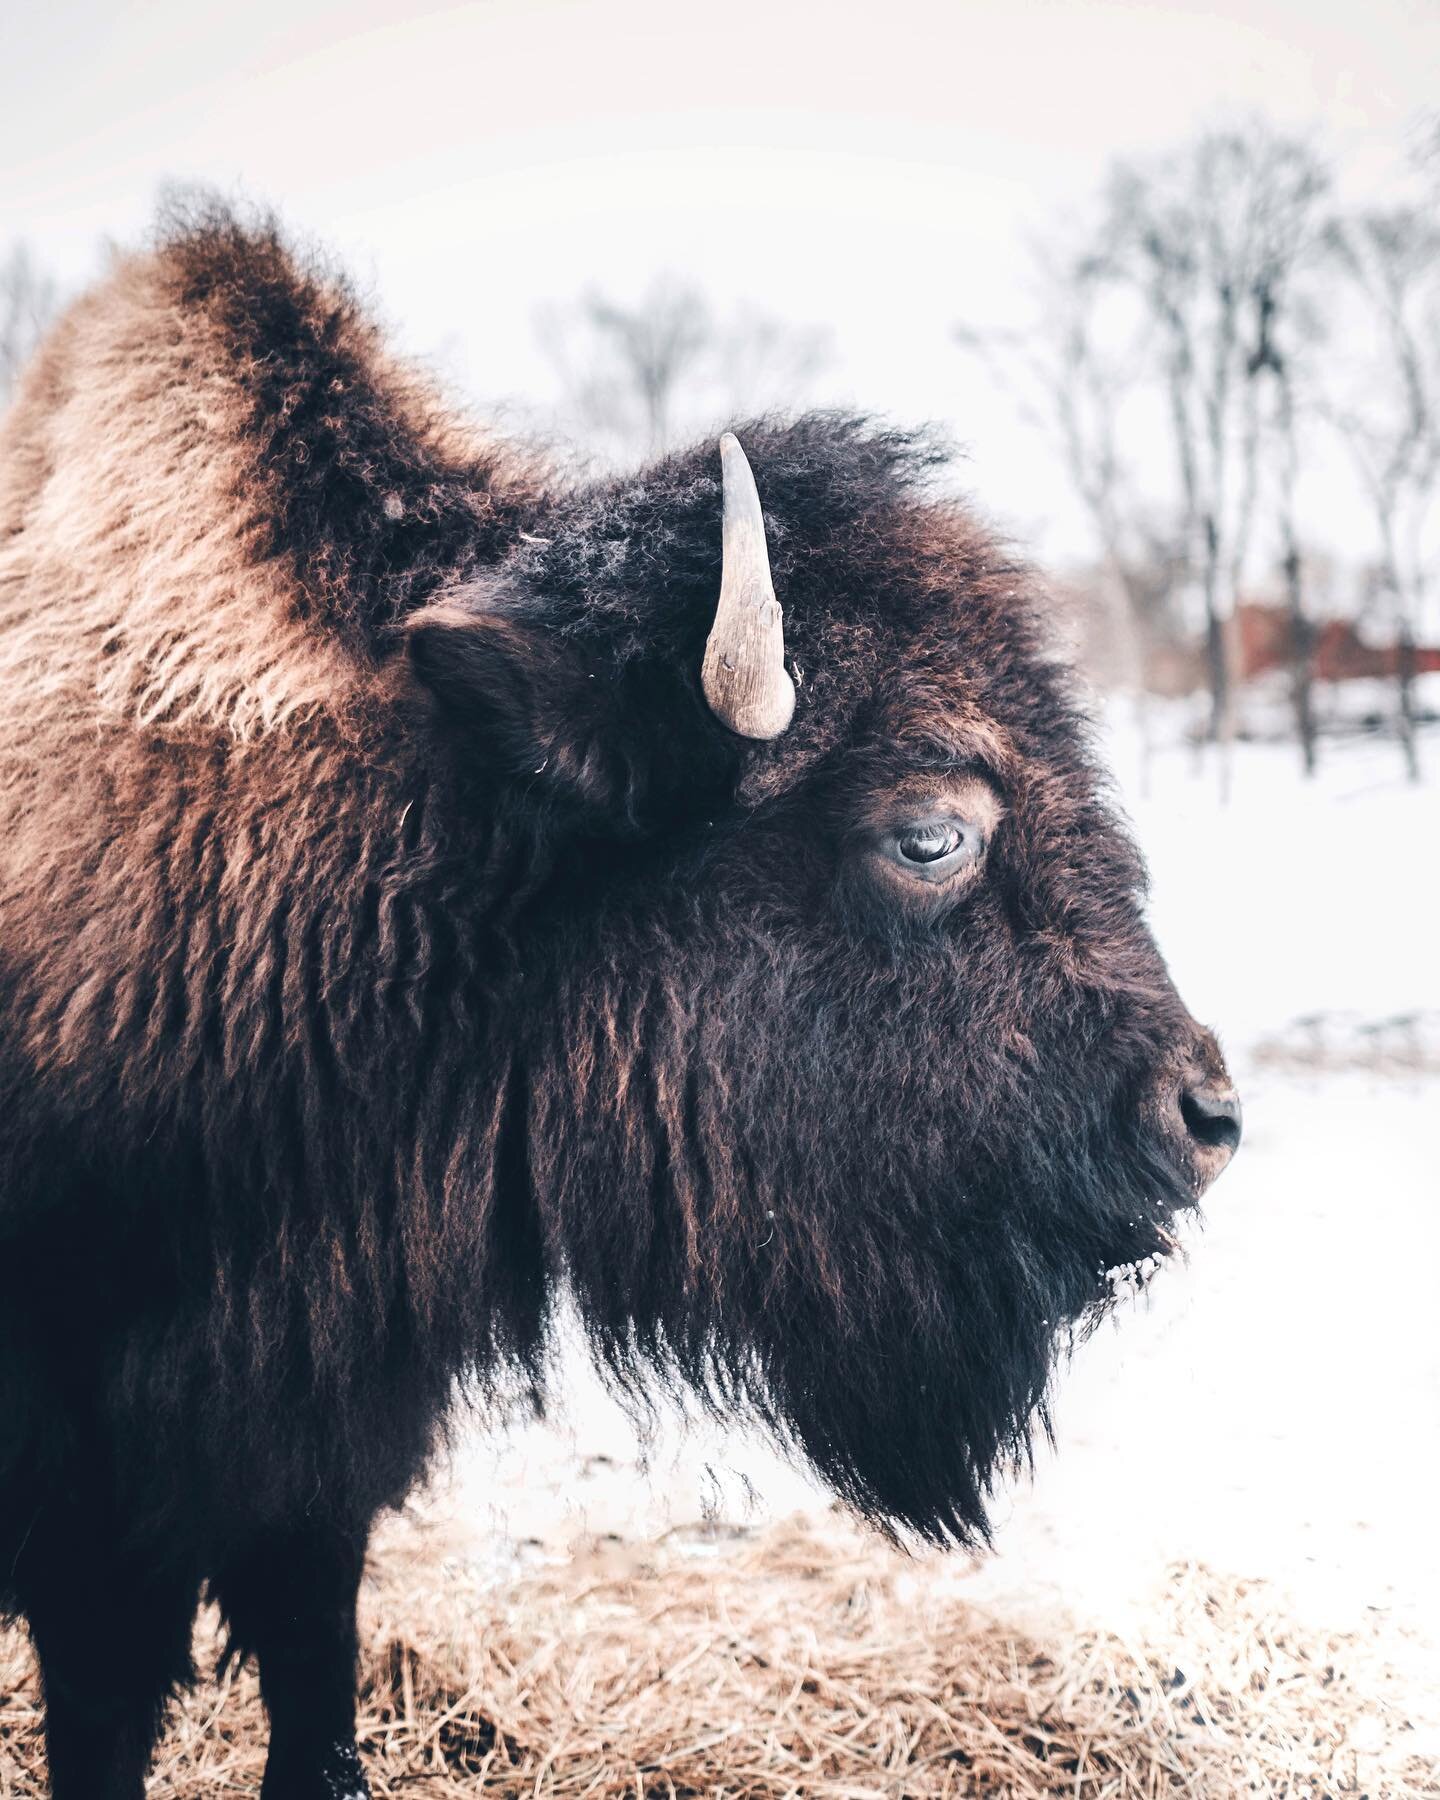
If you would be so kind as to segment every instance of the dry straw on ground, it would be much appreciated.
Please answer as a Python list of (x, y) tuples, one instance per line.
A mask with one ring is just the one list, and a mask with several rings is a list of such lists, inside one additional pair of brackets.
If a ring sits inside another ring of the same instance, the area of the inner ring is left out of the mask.
[[(1364, 1796), (1381, 1800), (1440, 1795), (1440, 1764), (1418, 1752), (1401, 1681), (1374, 1638), (1307, 1632), (1286, 1621), (1263, 1584), (1222, 1580), (1193, 1564), (1174, 1568), (1164, 1616), (1142, 1645), (1083, 1631), (1022, 1637), (971, 1607), (932, 1563), (908, 1561), (842, 1527), (793, 1524), (750, 1536), (599, 1547), (562, 1569), (529, 1574), (497, 1592), (438, 1534), (399, 1527), (383, 1545), (369, 1607), (361, 1734), (377, 1795), (502, 1794), (645, 1800), (645, 1796), (841, 1800), (974, 1795), (1104, 1800), (1134, 1796)], [(194, 1797), (257, 1792), (263, 1755), (262, 1719), (252, 1675), (192, 1695), (166, 1740), (151, 1795)], [(37, 1703), (22, 1640), (0, 1635), (0, 1798), (42, 1794)]]

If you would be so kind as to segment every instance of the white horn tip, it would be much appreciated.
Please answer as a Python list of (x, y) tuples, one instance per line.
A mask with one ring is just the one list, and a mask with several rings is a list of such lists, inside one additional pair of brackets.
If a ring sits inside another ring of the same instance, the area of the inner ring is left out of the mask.
[(771, 584), (763, 517), (752, 469), (737, 436), (728, 431), (719, 438), (724, 491), (722, 591), (702, 667), (702, 688), (713, 713), (738, 736), (762, 741), (781, 735), (792, 721), (796, 698), (794, 684), (784, 665), (782, 614)]
[(707, 657), (702, 674), (703, 691), (711, 709), (735, 735), (757, 741), (773, 739), (784, 733), (792, 721), (796, 700), (794, 683), (786, 670), (771, 675), (761, 688), (747, 678), (742, 666), (730, 665), (721, 656)]

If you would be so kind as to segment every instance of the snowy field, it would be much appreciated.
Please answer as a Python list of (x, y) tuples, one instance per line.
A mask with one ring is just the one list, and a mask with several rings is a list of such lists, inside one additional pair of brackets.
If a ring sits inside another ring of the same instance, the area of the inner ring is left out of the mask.
[[(996, 1554), (978, 1564), (954, 1557), (946, 1574), (1013, 1617), (1067, 1610), (1123, 1631), (1150, 1605), (1167, 1564), (1184, 1559), (1280, 1584), (1301, 1612), (1336, 1628), (1377, 1609), (1402, 1630), (1440, 1639), (1440, 1557), (1433, 1544), (1440, 1457), (1440, 1357), (1435, 1287), (1440, 1273), (1440, 912), (1440, 742), (1428, 742), (1429, 784), (1407, 788), (1392, 744), (1349, 744), (1329, 749), (1318, 781), (1302, 784), (1290, 748), (1242, 747), (1230, 805), (1217, 805), (1214, 776), (1179, 749), (1159, 756), (1142, 800), (1131, 736), (1117, 731), (1111, 748), (1124, 799), (1152, 866), (1154, 927), (1192, 1011), (1219, 1028), (1246, 1103), (1245, 1146), (1212, 1195), (1186, 1264), (1172, 1266), (1082, 1349), (1058, 1392), (1056, 1453), (1000, 1501)], [(828, 1507), (826, 1497), (752, 1438), (668, 1419), (643, 1444), (577, 1356), (568, 1359), (551, 1421), (467, 1441), (433, 1496), (474, 1559), (496, 1571), (561, 1558), (595, 1536), (645, 1537)]]

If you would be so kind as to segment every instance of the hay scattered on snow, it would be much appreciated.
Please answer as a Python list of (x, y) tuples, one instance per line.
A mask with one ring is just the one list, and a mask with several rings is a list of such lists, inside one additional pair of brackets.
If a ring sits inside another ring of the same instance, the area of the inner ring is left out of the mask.
[[(1403, 1683), (1375, 1638), (1303, 1631), (1285, 1618), (1264, 1583), (1223, 1579), (1194, 1564), (1174, 1567), (1163, 1625), (1138, 1646), (1098, 1632), (1019, 1636), (972, 1606), (929, 1563), (909, 1561), (843, 1526), (793, 1523), (758, 1534), (599, 1547), (562, 1569), (526, 1574), (497, 1592), (432, 1534), (403, 1526), (386, 1536), (369, 1602), (361, 1736), (377, 1796), (456, 1793), (611, 1798), (706, 1795), (707, 1800), (895, 1800), (942, 1795), (1121, 1800), (1134, 1796), (1369, 1796), (1371, 1800), (1440, 1796), (1440, 1763), (1415, 1750)], [(181, 1799), (259, 1791), (264, 1725), (251, 1673), (190, 1696), (166, 1738), (150, 1794)], [(39, 1714), (26, 1651), (18, 1635), (0, 1636), (0, 1800), (42, 1795)]]

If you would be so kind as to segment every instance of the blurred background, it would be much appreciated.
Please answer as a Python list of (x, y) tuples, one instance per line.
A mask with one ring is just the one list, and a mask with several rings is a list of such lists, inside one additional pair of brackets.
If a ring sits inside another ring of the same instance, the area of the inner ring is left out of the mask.
[(1416, 777), (1440, 671), (1434, 491), (1440, 479), (1440, 15), (1433, 4), (992, 4), (804, 5), (739, 2), (707, 16), (657, 0), (555, 0), (432, 7), (263, 0), (246, 8), (71, 3), (9, 10), (0, 80), (0, 397), (48, 316), (101, 266), (105, 246), (143, 238), (165, 187), (203, 184), (274, 209), (356, 274), (406, 344), (474, 406), (588, 464), (634, 461), (744, 412), (822, 403), (939, 422), (967, 454), (955, 477), (1051, 571), (1076, 651), (1102, 689), (1129, 693), (1146, 744), (1215, 742), (1218, 783), (1231, 780), (1229, 742), (1290, 737), (1307, 771), (1339, 740), (1381, 732)]
[(1054, 575), (1057, 617), (1099, 688), (1128, 694), (1143, 744), (1214, 743), (1215, 781), (1230, 784), (1233, 741), (1292, 739), (1304, 770), (1359, 733), (1389, 735), (1405, 773), (1417, 779), (1440, 674), (1436, 500), (1440, 451), (1440, 12), (1410, 0), (1217, 7), (991, 3), (811, 7), (737, 0), (712, 18), (657, 0), (534, 0), (432, 8), (274, 0), (240, 8), (70, 3), (9, 11), (0, 81), (0, 398), (53, 310), (98, 270), (107, 245), (143, 239), (165, 189), (201, 185), (266, 206), (335, 255), (458, 397), (587, 466), (630, 463), (747, 412), (823, 403), (941, 424), (964, 454), (955, 478)]
[[(1000, 1501), (997, 1557), (946, 1576), (1008, 1616), (1056, 1608), (1120, 1630), (1179, 1564), (1274, 1582), (1327, 1629), (1380, 1630), (1396, 1663), (1440, 1634), (1432, 1501), (1440, 1473), (1440, 1176), (1440, 504), (1440, 9), (1428, 0), (1220, 0), (1220, 4), (735, 0), (700, 10), (660, 0), (398, 7), (383, 0), (61, 4), (7, 11), (0, 62), (0, 405), (45, 321), (102, 268), (108, 247), (143, 241), (166, 187), (201, 185), (268, 207), (337, 260), (456, 399), (582, 472), (640, 461), (738, 414), (829, 404), (939, 425), (957, 446), (954, 482), (1045, 571), (1056, 635), (1078, 662), (1154, 881), (1154, 924), (1193, 1011), (1219, 1028), (1246, 1099), (1246, 1144), (1190, 1249), (1081, 1351), (1056, 1403), (1057, 1454)], [(827, 1502), (759, 1445), (672, 1417), (629, 1420), (571, 1357), (551, 1420), (466, 1436), (434, 1504), (450, 1556), (493, 1575), (562, 1564), (580, 1545), (669, 1536), (697, 1546), (795, 1508), (820, 1519)]]

